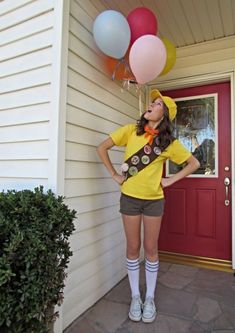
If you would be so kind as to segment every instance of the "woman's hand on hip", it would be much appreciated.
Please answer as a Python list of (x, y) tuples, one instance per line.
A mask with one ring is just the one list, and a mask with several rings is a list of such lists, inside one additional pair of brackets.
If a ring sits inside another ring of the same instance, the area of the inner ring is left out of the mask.
[(124, 176), (117, 173), (115, 173), (112, 177), (114, 181), (118, 183), (120, 185), (122, 185), (125, 180), (125, 177)]
[(171, 177), (167, 178), (162, 178), (161, 181), (162, 188), (164, 188), (168, 187), (174, 183), (171, 178)]

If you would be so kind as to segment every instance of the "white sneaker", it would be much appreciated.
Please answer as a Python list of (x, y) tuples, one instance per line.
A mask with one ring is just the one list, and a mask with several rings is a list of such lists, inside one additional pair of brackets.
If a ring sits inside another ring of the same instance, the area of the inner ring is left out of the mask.
[(142, 321), (145, 323), (150, 323), (154, 321), (156, 317), (157, 312), (156, 309), (154, 301), (154, 299), (150, 297), (147, 297), (145, 301), (143, 306), (143, 310)]
[(141, 299), (139, 295), (133, 297), (131, 302), (129, 314), (129, 318), (133, 321), (140, 321), (142, 317), (142, 310), (143, 304)]

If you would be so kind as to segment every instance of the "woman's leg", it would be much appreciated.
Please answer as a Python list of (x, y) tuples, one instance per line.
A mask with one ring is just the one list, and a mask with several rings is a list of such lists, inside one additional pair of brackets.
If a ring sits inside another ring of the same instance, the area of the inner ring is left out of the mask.
[(158, 270), (159, 266), (158, 247), (158, 241), (160, 230), (162, 216), (156, 217), (148, 216), (144, 216), (143, 220), (144, 224), (144, 238), (145, 260), (145, 264), (146, 286), (146, 295), (142, 320), (145, 322), (151, 322), (155, 319), (156, 315), (156, 310), (154, 302), (154, 295), (156, 286)]
[(158, 241), (161, 225), (162, 216), (155, 216), (157, 217), (151, 216), (145, 216), (143, 217), (144, 231), (144, 244), (145, 256), (149, 261), (154, 262), (158, 260), (159, 259), (158, 254)]
[(140, 321), (142, 316), (142, 302), (140, 297), (139, 282), (139, 274), (140, 268), (139, 259), (139, 255), (141, 243), (141, 238), (140, 234), (141, 228), (141, 215), (131, 216), (122, 214), (123, 221), (126, 238), (126, 261), (129, 281), (131, 290), (132, 298), (129, 314), (129, 318), (134, 321)]
[(126, 245), (127, 243), (126, 250), (126, 256), (130, 259), (135, 259), (139, 257), (139, 253), (141, 244), (141, 234), (140, 236), (141, 230), (141, 215), (138, 215), (134, 216), (122, 214), (124, 229), (126, 237)]
[(126, 237), (126, 255), (128, 275), (129, 280), (132, 294), (132, 297), (136, 296), (140, 294), (139, 289), (139, 255), (141, 244), (141, 215), (133, 216), (122, 214), (124, 229)]

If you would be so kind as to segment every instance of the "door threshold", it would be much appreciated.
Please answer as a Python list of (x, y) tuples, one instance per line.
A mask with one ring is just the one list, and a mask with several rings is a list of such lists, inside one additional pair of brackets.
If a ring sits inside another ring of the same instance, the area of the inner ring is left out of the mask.
[(216, 270), (228, 272), (235, 272), (232, 268), (232, 261), (219, 259), (204, 257), (190, 255), (178, 253), (163, 251), (159, 251), (159, 256), (160, 260), (171, 263), (187, 265), (203, 268)]

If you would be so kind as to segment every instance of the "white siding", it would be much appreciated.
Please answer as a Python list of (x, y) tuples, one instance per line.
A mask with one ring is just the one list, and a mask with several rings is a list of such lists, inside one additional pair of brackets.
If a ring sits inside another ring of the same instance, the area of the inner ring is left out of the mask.
[[(121, 92), (121, 87), (117, 82), (113, 82), (103, 69), (101, 58), (93, 40), (92, 31), (93, 22), (98, 13), (96, 7), (89, 1), (71, 0), (70, 5), (69, 40), (66, 133), (65, 191), (65, 195), (68, 199), (68, 203), (78, 211), (78, 219), (76, 223), (76, 230), (71, 239), (73, 254), (69, 268), (69, 273), (65, 290), (65, 298), (63, 306), (63, 329), (67, 326), (89, 307), (92, 305), (125, 276), (125, 243), (122, 224), (119, 211), (119, 187), (113, 181), (98, 157), (96, 151), (97, 145), (107, 137), (109, 133), (120, 126), (130, 122), (135, 122), (139, 115), (138, 104), (138, 98), (135, 93)], [(118, 171), (123, 157), (123, 150), (115, 148), (110, 153), (111, 158)]]
[[(207, 75), (226, 72), (233, 72), (235, 68), (235, 60), (234, 56), (235, 48), (235, 36), (229, 37), (195, 45), (184, 47), (177, 49), (176, 64), (169, 73), (163, 76), (157, 78), (156, 82), (159, 88), (162, 87), (167, 88), (168, 86), (172, 88), (172, 83), (175, 79), (174, 85), (177, 84), (177, 80), (184, 81), (188, 78), (195, 78), (195, 83), (199, 77), (204, 78), (207, 80)], [(178, 85), (181, 85), (180, 81)]]
[(15, 189), (32, 188), (40, 184), (48, 188), (49, 131), (51, 92), (51, 80), (52, 54), (54, 11), (54, 1), (50, 0), (31, 1), (26, 0), (11, 1), (7, 0), (0, 3), (0, 185), (0, 189), (17, 188)]
[[(22, 0), (14, 1), (6, 0), (0, 3), (0, 176), (1, 190), (13, 188), (17, 189), (30, 188), (40, 185), (53, 189), (56, 193), (65, 195), (70, 206), (78, 211), (78, 219), (76, 223), (76, 231), (71, 238), (71, 245), (74, 253), (69, 268), (69, 275), (66, 283), (65, 298), (62, 311), (60, 306), (60, 318), (56, 325), (56, 332), (60, 332), (83, 312), (100, 298), (126, 274), (124, 263), (125, 244), (122, 225), (118, 211), (119, 201), (119, 187), (112, 180), (97, 156), (96, 146), (118, 127), (129, 122), (135, 122), (139, 115), (138, 98), (134, 92), (121, 91), (121, 85), (114, 81), (105, 73), (99, 52), (95, 45), (92, 34), (92, 27), (94, 19), (98, 13), (96, 8), (89, 1), (67, 0)], [(123, 150), (115, 148), (109, 153), (117, 170), (123, 158)]]

